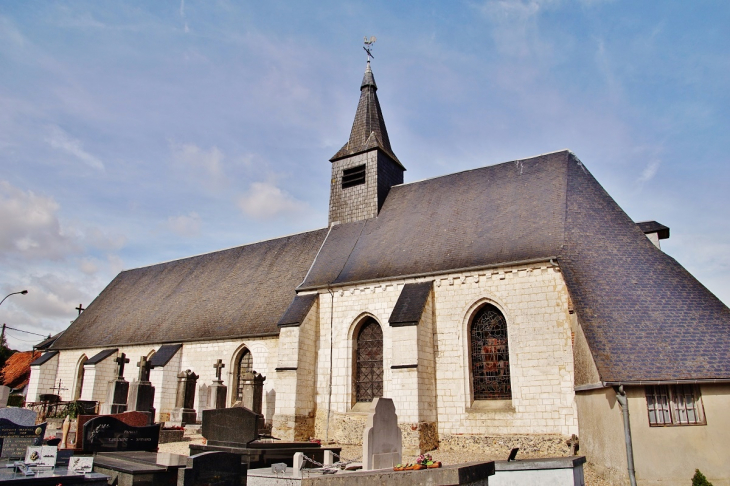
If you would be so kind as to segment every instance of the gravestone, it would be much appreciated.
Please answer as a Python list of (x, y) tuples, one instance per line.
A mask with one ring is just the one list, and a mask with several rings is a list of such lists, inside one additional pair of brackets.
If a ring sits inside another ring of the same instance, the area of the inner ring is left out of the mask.
[(263, 384), (266, 379), (266, 377), (254, 371), (244, 373), (241, 378), (242, 390), (242, 396), (241, 405), (259, 414), (263, 413), (262, 412)]
[(258, 439), (258, 427), (261, 419), (261, 415), (242, 407), (234, 407), (236, 408), (218, 409), (207, 410), (202, 412), (202, 434), (209, 445), (215, 445), (237, 447), (245, 447), (250, 442)]
[(198, 393), (197, 391), (198, 399), (198, 406), (196, 410), (201, 412), (208, 409), (213, 408), (209, 406), (209, 386), (203, 383), (198, 388)]
[(182, 425), (196, 423), (196, 411), (194, 408), (194, 400), (198, 376), (189, 369), (181, 372), (177, 375), (178, 381), (175, 410), (174, 408), (171, 413), (171, 422)]
[(4, 385), (0, 385), (0, 408), (4, 408), (7, 407), (7, 404), (11, 389), (8, 387)]
[(398, 424), (397, 417), (392, 399), (386, 398), (376, 398), (374, 402), (374, 412), (369, 414), (363, 436), (363, 470), (391, 468), (401, 462), (402, 450), (402, 434)]
[(111, 416), (98, 416), (87, 421), (83, 426), (81, 447), (84, 453), (95, 452), (108, 452), (139, 451), (156, 452), (158, 447), (159, 435), (161, 424), (137, 427), (129, 425)]
[(142, 412), (149, 416), (148, 424), (153, 424), (155, 415), (154, 402), (155, 389), (149, 380), (151, 365), (145, 356), (142, 356), (137, 364), (139, 370), (138, 381), (132, 383), (129, 388), (128, 406), (128, 410)]
[(226, 367), (225, 366), (220, 358), (214, 365), (216, 372), (216, 379), (208, 389), (208, 402), (207, 407), (215, 409), (221, 409), (226, 408), (227, 387), (223, 383), (221, 376), (222, 368)]
[(36, 424), (38, 413), (32, 410), (21, 408), (6, 408), (0, 409), (0, 419), (5, 419), (19, 425), (32, 426)]
[(5, 459), (17, 459), (25, 457), (26, 448), (30, 446), (41, 446), (44, 437), (47, 423), (36, 425), (20, 425), (9, 420), (5, 419), (0, 419), (0, 458)]
[(101, 414), (117, 414), (127, 411), (127, 401), (129, 389), (129, 382), (126, 381), (123, 376), (125, 364), (130, 362), (125, 353), (121, 353), (115, 360), (117, 363), (117, 375), (116, 379), (109, 382), (107, 397), (107, 401), (102, 406)]
[(187, 459), (187, 467), (178, 471), (178, 486), (206, 486), (210, 485), (223, 486), (245, 486), (247, 482), (247, 466), (241, 463), (241, 455), (223, 452), (205, 452), (200, 454), (192, 456)]

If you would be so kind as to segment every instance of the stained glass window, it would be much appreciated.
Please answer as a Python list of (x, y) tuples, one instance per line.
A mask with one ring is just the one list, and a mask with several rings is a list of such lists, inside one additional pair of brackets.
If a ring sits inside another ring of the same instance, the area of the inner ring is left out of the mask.
[(475, 315), (470, 326), (471, 366), (474, 395), (474, 400), (488, 400), (511, 399), (511, 391), (507, 327), (505, 318), (497, 308), (489, 304), (482, 307)]
[(357, 338), (355, 383), (356, 393), (356, 401), (361, 402), (370, 402), (375, 398), (382, 397), (383, 393), (383, 336), (381, 326), (373, 319), (369, 317), (359, 330)]

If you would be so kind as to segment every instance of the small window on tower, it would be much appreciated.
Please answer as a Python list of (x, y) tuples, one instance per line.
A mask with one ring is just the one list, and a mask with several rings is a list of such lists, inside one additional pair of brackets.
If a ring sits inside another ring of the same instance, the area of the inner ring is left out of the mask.
[(343, 170), (342, 183), (342, 189), (358, 185), (365, 184), (365, 165), (361, 165), (355, 167)]

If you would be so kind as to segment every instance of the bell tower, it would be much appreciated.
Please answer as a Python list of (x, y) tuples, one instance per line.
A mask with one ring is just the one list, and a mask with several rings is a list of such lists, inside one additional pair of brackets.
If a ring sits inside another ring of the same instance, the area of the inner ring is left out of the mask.
[(329, 210), (329, 224), (338, 223), (345, 223), (373, 218), (377, 216), (391, 187), (403, 183), (403, 172), (406, 170), (392, 151), (388, 135), (376, 92), (377, 88), (370, 65), (371, 51), (366, 48), (368, 59), (366, 68), (360, 89), (361, 93), (349, 140), (330, 160), (332, 167), (331, 188)]

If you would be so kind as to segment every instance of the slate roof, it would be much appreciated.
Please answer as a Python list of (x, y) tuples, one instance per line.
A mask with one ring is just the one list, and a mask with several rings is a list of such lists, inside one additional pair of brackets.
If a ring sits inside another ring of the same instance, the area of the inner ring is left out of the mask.
[(278, 335), (277, 323), (294, 297), (296, 286), (303, 280), (327, 232), (323, 229), (121, 272), (54, 343), (52, 349), (103, 347), (148, 343), (176, 343), (208, 339), (222, 339)]
[(278, 323), (278, 327), (288, 327), (300, 325), (305, 319), (311, 308), (318, 298), (318, 294), (314, 293), (315, 294), (297, 295), (287, 309)]
[(400, 162), (393, 152), (391, 147), (382, 112), (376, 92), (377, 88), (369, 62), (368, 62), (361, 86), (361, 93), (349, 140), (329, 161), (333, 161), (368, 151), (377, 148), (381, 150), (405, 170)]
[(410, 283), (405, 284), (399, 296), (395, 306), (389, 318), (389, 324), (394, 327), (413, 325), (417, 325), (422, 315), (433, 285), (433, 281)]
[(334, 226), (300, 290), (410, 276), (420, 276), (494, 265), (553, 259), (558, 261), (603, 382), (629, 382), (692, 379), (730, 379), (730, 310), (671, 257), (655, 247), (570, 151), (563, 151), (393, 187), (377, 218)]
[(150, 360), (150, 364), (151, 368), (164, 367), (174, 356), (182, 347), (182, 344), (178, 343), (176, 344), (166, 344), (161, 346), (153, 355)]

